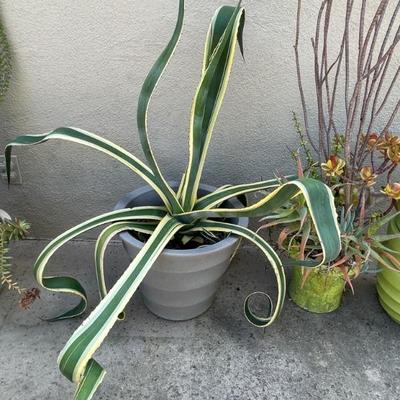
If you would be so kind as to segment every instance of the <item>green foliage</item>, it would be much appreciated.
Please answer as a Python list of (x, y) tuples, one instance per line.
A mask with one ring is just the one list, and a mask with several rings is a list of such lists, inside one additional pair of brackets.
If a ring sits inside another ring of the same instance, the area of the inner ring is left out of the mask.
[[(163, 203), (160, 207), (138, 207), (115, 211), (95, 217), (68, 230), (49, 243), (39, 256), (34, 266), (34, 271), (37, 283), (48, 290), (77, 295), (81, 301), (73, 308), (52, 319), (59, 320), (81, 315), (86, 310), (87, 300), (85, 290), (75, 278), (68, 276), (45, 276), (45, 269), (49, 260), (56, 251), (68, 241), (89, 230), (105, 224), (111, 224), (100, 234), (96, 246), (95, 263), (101, 301), (90, 315), (74, 333), (61, 352), (58, 361), (61, 372), (69, 379), (78, 385), (74, 399), (86, 400), (91, 398), (106, 373), (92, 357), (118, 319), (122, 318), (125, 307), (159, 255), (171, 240), (179, 235), (185, 240), (200, 240), (205, 237), (216, 238), (220, 234), (232, 234), (245, 238), (255, 244), (263, 253), (271, 265), (277, 279), (278, 293), (276, 304), (267, 315), (259, 316), (250, 309), (249, 295), (244, 304), (246, 318), (255, 326), (265, 327), (274, 322), (282, 310), (286, 288), (285, 275), (281, 261), (272, 247), (260, 236), (248, 229), (224, 221), (224, 219), (240, 216), (255, 217), (271, 213), (301, 193), (304, 197), (304, 206), (310, 210), (310, 224), (314, 224), (317, 238), (320, 242), (322, 253), (320, 261), (310, 260), (310, 266), (317, 266), (336, 258), (340, 250), (339, 229), (331, 191), (322, 183), (311, 178), (297, 179), (292, 177), (238, 185), (226, 185), (203, 197), (197, 194), (214, 126), (221, 107), (232, 67), (237, 43), (243, 51), (242, 37), (244, 22), (244, 10), (240, 5), (219, 7), (212, 18), (207, 36), (201, 78), (195, 93), (190, 119), (189, 140), (189, 161), (179, 189), (174, 191), (163, 176), (151, 147), (147, 126), (147, 113), (152, 94), (177, 45), (183, 24), (184, 1), (180, 0), (178, 17), (175, 29), (169, 42), (151, 69), (144, 83), (139, 97), (137, 119), (140, 140), (147, 164), (126, 150), (99, 136), (80, 129), (62, 127), (45, 134), (20, 136), (6, 146), (5, 152), (8, 175), (12, 147), (39, 144), (51, 140), (64, 140), (86, 145), (109, 155), (143, 178), (159, 195)], [(142, 249), (108, 293), (104, 280), (104, 252), (107, 244), (115, 234), (126, 228), (149, 236)], [(242, 208), (232, 209), (224, 207), (225, 200), (237, 197), (243, 199), (247, 193), (253, 193), (260, 190), (268, 191), (262, 199), (251, 205), (244, 201)]]
[(1, 225), (1, 229), (3, 236), (5, 242), (7, 243), (13, 240), (20, 240), (24, 238), (28, 232), (30, 228), (30, 224), (23, 220), (17, 218), (10, 220), (4, 221)]
[(11, 269), (12, 267), (11, 262), (11, 258), (8, 254), (7, 244), (13, 240), (20, 240), (25, 236), (30, 226), (27, 222), (17, 219), (12, 220), (7, 218), (8, 219), (0, 219), (1, 223), (0, 224), (0, 284), (6, 286), (10, 290), (14, 290), (23, 295), (24, 290), (13, 277)]
[[(297, 135), (298, 135), (300, 147), (303, 151), (306, 157), (307, 165), (304, 171), (306, 173), (311, 177), (315, 179), (319, 179), (320, 175), (318, 171), (318, 162), (313, 159), (312, 153), (308, 142), (304, 134), (299, 120), (295, 112), (292, 112), (293, 123)], [(299, 151), (292, 151), (292, 156), (296, 161), (299, 156)]]
[(12, 69), (10, 49), (6, 33), (3, 26), (0, 21), (0, 102), (4, 96), (8, 89), (11, 76), (11, 67)]
[[(393, 220), (399, 219), (400, 211), (386, 215), (376, 213), (363, 223), (358, 219), (355, 211), (350, 209), (346, 212), (344, 206), (340, 206), (338, 218), (340, 231), (341, 251), (337, 258), (326, 264), (329, 269), (337, 268), (342, 271), (348, 284), (352, 289), (351, 279), (355, 278), (362, 272), (371, 270), (370, 266), (371, 262), (379, 264), (393, 271), (400, 271), (399, 252), (388, 246), (389, 241), (400, 240), (400, 233), (388, 234), (381, 234), (382, 230)], [(303, 195), (296, 198), (290, 199), (286, 204), (267, 217), (263, 218), (264, 223), (259, 229), (273, 228), (278, 230), (278, 245), (289, 257), (299, 260), (304, 260), (302, 265), (306, 267), (308, 263), (305, 258), (319, 260), (323, 251), (316, 229), (312, 226), (308, 209), (304, 205)], [(303, 279), (306, 280), (310, 271), (307, 272)]]

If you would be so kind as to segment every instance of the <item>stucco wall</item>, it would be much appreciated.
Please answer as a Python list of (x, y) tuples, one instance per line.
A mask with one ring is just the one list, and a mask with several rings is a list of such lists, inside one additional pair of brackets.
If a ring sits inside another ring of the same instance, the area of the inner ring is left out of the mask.
[[(147, 72), (167, 41), (173, 29), (177, 12), (177, 0), (29, 0), (2, 0), (1, 11), (14, 55), (13, 81), (7, 98), (0, 106), (0, 150), (10, 138), (23, 133), (42, 133), (59, 126), (76, 126), (102, 135), (142, 157), (135, 122), (136, 103), (141, 85)], [(217, 124), (203, 181), (215, 185), (245, 182), (271, 177), (274, 172), (289, 173), (292, 168), (287, 148), (297, 145), (292, 127), (291, 110), (300, 111), (292, 49), (296, 0), (243, 1), (247, 11), (245, 33), (246, 62), (237, 56), (226, 99)], [(33, 224), (32, 235), (39, 237), (50, 237), (85, 219), (110, 210), (119, 197), (143, 183), (122, 165), (91, 149), (69, 143), (53, 142), (38, 147), (19, 149), (14, 153), (18, 155), (24, 181), (23, 185), (7, 187), (0, 182), (0, 205), (14, 214), (27, 218)], [(160, 163), (169, 179), (179, 179), (187, 159), (187, 134), (190, 105), (199, 76), (204, 40), (210, 18), (217, 7), (227, 1), (187, 0), (184, 32), (178, 48), (153, 98), (149, 118), (151, 137)], [(304, 1), (305, 28), (302, 42), (306, 92), (310, 97), (313, 93), (310, 42), (319, 0)]]

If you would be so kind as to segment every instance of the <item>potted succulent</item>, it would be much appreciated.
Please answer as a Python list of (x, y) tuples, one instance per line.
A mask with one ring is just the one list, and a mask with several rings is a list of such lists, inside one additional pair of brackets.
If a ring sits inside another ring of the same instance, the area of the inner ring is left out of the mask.
[[(68, 276), (46, 276), (45, 269), (50, 257), (67, 241), (88, 230), (109, 223), (99, 236), (96, 246), (95, 263), (100, 293), (102, 300), (67, 342), (58, 359), (60, 370), (69, 379), (77, 384), (76, 399), (90, 399), (103, 378), (105, 371), (92, 357), (117, 320), (123, 318), (123, 310), (139, 285), (143, 282), (146, 301), (151, 310), (168, 318), (179, 319), (193, 317), (208, 307), (221, 275), (226, 268), (240, 238), (247, 238), (262, 251), (274, 270), (278, 286), (278, 298), (268, 315), (257, 315), (250, 307), (250, 296), (245, 299), (245, 315), (252, 324), (261, 327), (269, 326), (278, 316), (281, 311), (285, 295), (285, 276), (281, 261), (271, 246), (260, 236), (246, 227), (248, 217), (258, 217), (281, 206), (291, 198), (303, 193), (305, 201), (310, 210), (324, 253), (318, 262), (310, 261), (315, 266), (327, 263), (336, 258), (340, 250), (339, 230), (331, 192), (323, 182), (308, 178), (288, 178), (283, 185), (278, 179), (239, 185), (228, 185), (215, 189), (209, 186), (201, 185), (200, 181), (214, 125), (222, 102), (232, 66), (237, 40), (241, 49), (245, 10), (239, 4), (235, 7), (225, 6), (219, 8), (212, 19), (207, 36), (201, 79), (195, 94), (190, 120), (188, 166), (179, 184), (167, 181), (159, 169), (150, 144), (147, 132), (147, 111), (152, 93), (175, 48), (182, 29), (185, 1), (180, 0), (177, 23), (171, 39), (151, 69), (143, 85), (139, 98), (137, 116), (138, 130), (147, 165), (126, 150), (99, 136), (76, 128), (59, 128), (45, 134), (20, 136), (6, 146), (6, 159), (8, 168), (12, 147), (34, 145), (55, 139), (64, 140), (86, 145), (103, 152), (118, 160), (145, 180), (149, 186), (129, 194), (117, 204), (115, 210), (93, 218), (68, 230), (49, 243), (39, 256), (34, 266), (35, 279), (44, 289), (77, 295), (81, 301), (73, 308), (51, 320), (59, 320), (80, 315), (85, 311), (87, 301), (84, 289), (76, 279)], [(125, 246), (133, 260), (109, 292), (105, 285), (103, 255), (110, 238), (120, 233)], [(248, 205), (242, 196), (259, 190), (269, 190), (268, 194), (254, 204)], [(176, 312), (176, 307), (185, 308), (183, 313)], [(193, 308), (192, 298), (200, 297)], [(164, 284), (168, 294), (160, 294)], [(170, 301), (175, 297), (179, 300), (175, 303)]]
[(39, 298), (39, 291), (37, 288), (27, 289), (23, 288), (13, 276), (11, 260), (13, 259), (9, 256), (9, 251), (8, 246), (11, 241), (15, 241), (23, 239), (27, 233), (30, 226), (26, 221), (11, 217), (8, 213), (0, 209), (0, 290), (4, 287), (19, 294), (20, 295), (20, 299), (19, 303), (21, 308), (28, 309), (35, 299)]
[[(299, 52), (301, 12), (301, 0), (297, 9), (296, 36), (294, 48), (299, 90), (304, 120), (304, 130), (294, 113), (294, 123), (300, 142), (299, 149), (292, 153), (300, 177), (304, 174), (326, 183), (331, 189), (338, 214), (342, 245), (342, 250), (335, 260), (316, 269), (308, 269), (306, 263), (301, 267), (295, 267), (289, 287), (289, 294), (293, 301), (303, 308), (314, 312), (331, 312), (340, 305), (345, 283), (353, 290), (352, 281), (362, 271), (371, 271), (370, 263), (377, 263), (390, 274), (400, 269), (398, 247), (389, 245), (388, 240), (398, 241), (399, 234), (395, 226), (399, 219), (399, 212), (393, 212), (395, 201), (400, 198), (400, 184), (393, 180), (400, 161), (400, 138), (390, 130), (400, 107), (400, 102), (393, 91), (400, 72), (397, 66), (391, 74), (392, 61), (396, 58), (400, 35), (398, 28), (400, 3), (393, 11), (386, 24), (384, 18), (389, 2), (384, 0), (380, 2), (369, 25), (365, 23), (366, 2), (361, 1), (361, 17), (353, 21), (355, 2), (347, 2), (342, 39), (335, 54), (330, 35), (334, 0), (322, 0), (317, 19), (315, 35), (312, 39), (316, 102), (316, 110), (318, 133), (317, 141), (312, 136), (308, 114), (309, 110), (304, 94)], [(285, 254), (301, 260), (306, 257), (320, 260), (323, 248), (316, 240), (318, 232), (310, 223), (311, 215), (305, 207), (304, 199), (300, 196), (293, 199), (274, 213), (265, 217), (262, 228), (283, 227), (278, 234), (278, 244)], [(358, 35), (359, 45), (357, 54), (351, 53), (349, 43), (353, 33)], [(339, 88), (344, 88), (344, 99), (338, 98)], [(389, 234), (385, 235), (380, 231), (389, 224)], [(355, 63), (355, 75), (350, 73), (352, 67), (351, 62)], [(380, 118), (385, 112), (387, 117), (383, 122)]]
[[(389, 223), (387, 229), (387, 233), (389, 240), (384, 244), (387, 248), (386, 254), (384, 254), (382, 258), (385, 262), (380, 262), (381, 269), (377, 275), (377, 289), (379, 302), (390, 317), (396, 322), (400, 324), (400, 275), (398, 271), (400, 267), (400, 216), (398, 213)], [(395, 206), (397, 211), (400, 209), (399, 198), (400, 200), (400, 185), (396, 186), (392, 185), (392, 191), (397, 193), (397, 198)], [(396, 269), (391, 268), (387, 265), (390, 262), (396, 265)]]

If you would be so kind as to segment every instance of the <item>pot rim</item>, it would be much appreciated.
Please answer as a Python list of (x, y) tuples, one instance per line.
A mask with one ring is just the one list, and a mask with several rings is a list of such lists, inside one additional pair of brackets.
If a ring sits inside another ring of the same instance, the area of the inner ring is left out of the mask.
[[(231, 235), (216, 243), (205, 245), (192, 249), (169, 249), (165, 248), (162, 253), (165, 255), (178, 256), (185, 256), (207, 254), (218, 252), (235, 244), (241, 239), (236, 236)], [(148, 186), (143, 186), (127, 194), (121, 199), (117, 203), (114, 207), (114, 210), (126, 208), (129, 203), (135, 198), (146, 193), (154, 191), (153, 187), (146, 185)], [(144, 246), (144, 243), (138, 240), (128, 232), (124, 231), (119, 234), (119, 236), (123, 242), (140, 249)], [(238, 220), (236, 224), (243, 227), (248, 227), (249, 223), (249, 217), (237, 217)], [(200, 188), (211, 193), (217, 189), (217, 188), (211, 185), (204, 184), (200, 184)], [(237, 198), (233, 198), (228, 200), (232, 205), (234, 207), (238, 207), (243, 206)], [(173, 181), (168, 183), (173, 187), (180, 184), (177, 182)]]

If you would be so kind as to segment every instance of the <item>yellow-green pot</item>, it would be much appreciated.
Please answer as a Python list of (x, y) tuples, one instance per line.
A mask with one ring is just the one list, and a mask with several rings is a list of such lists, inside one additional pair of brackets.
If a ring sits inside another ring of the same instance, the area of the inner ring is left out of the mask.
[(330, 269), (323, 267), (312, 269), (302, 286), (304, 269), (300, 267), (293, 267), (292, 276), (288, 290), (290, 298), (300, 307), (308, 311), (316, 313), (328, 313), (337, 309), (341, 304), (343, 294), (345, 286), (345, 282), (343, 274), (339, 268)]
[[(377, 284), (378, 298), (381, 305), (390, 317), (396, 322), (400, 324), (400, 272), (396, 272), (388, 269), (381, 265), (381, 270), (377, 275)], [(396, 217), (390, 221), (387, 230), (388, 234), (395, 234), (400, 232), (400, 217)], [(384, 243), (387, 247), (400, 252), (400, 239), (394, 239)]]

